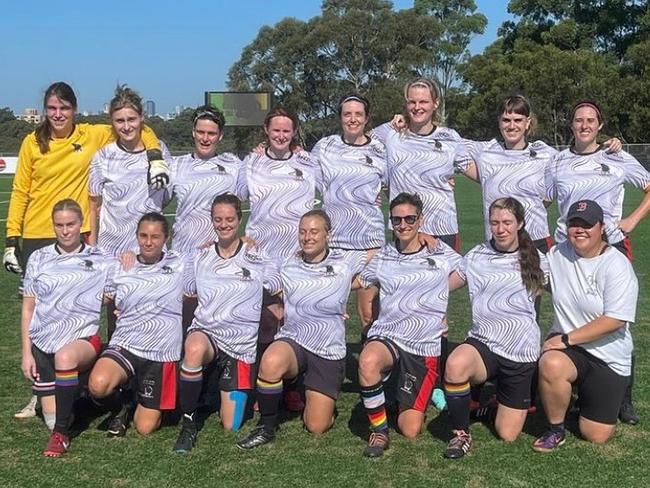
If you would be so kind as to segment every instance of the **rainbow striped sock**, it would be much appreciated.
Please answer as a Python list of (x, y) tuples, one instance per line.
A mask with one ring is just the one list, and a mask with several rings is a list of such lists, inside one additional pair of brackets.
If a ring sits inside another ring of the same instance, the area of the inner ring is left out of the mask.
[(445, 392), (447, 397), (456, 397), (469, 396), (471, 387), (469, 382), (459, 383), (453, 383), (445, 382), (444, 385)]
[(188, 366), (184, 363), (182, 363), (180, 371), (180, 377), (181, 381), (197, 382), (202, 381), (203, 373), (203, 366), (193, 367)]
[(388, 428), (387, 419), (387, 415), (385, 407), (385, 397), (383, 388), (383, 384), (380, 382), (377, 384), (365, 387), (361, 386), (360, 391), (363, 404), (366, 410), (367, 415), (370, 422), (370, 427), (373, 432), (386, 431)]
[(66, 370), (55, 370), (55, 384), (56, 388), (65, 387), (77, 387), (79, 383), (78, 374), (78, 369), (68, 369)]
[(281, 394), (283, 389), (283, 381), (281, 380), (277, 382), (268, 382), (257, 377), (256, 386), (257, 392), (261, 394), (273, 395), (277, 394)]

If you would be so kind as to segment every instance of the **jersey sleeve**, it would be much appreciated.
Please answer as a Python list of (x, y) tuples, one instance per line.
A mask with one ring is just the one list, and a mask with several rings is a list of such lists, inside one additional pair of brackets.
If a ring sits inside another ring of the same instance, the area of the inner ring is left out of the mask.
[(618, 155), (623, 161), (624, 177), (625, 182), (634, 186), (639, 189), (644, 190), (650, 185), (650, 173), (640, 164), (638, 160), (626, 152), (621, 151)]
[(544, 199), (548, 201), (554, 201), (557, 197), (557, 191), (555, 173), (556, 162), (558, 157), (556, 154), (546, 166), (544, 174), (544, 179), (545, 195)]
[(196, 287), (196, 279), (195, 266), (196, 256), (193, 260), (190, 256), (186, 256), (185, 261), (182, 282), (184, 296), (195, 296), (197, 292)]
[(107, 271), (106, 280), (104, 288), (104, 293), (107, 297), (114, 298), (116, 291), (116, 286), (115, 279), (121, 268), (121, 264), (116, 258), (112, 258), (107, 265)]
[(103, 150), (100, 149), (93, 157), (91, 161), (89, 175), (89, 192), (90, 196), (100, 196), (102, 195), (105, 179), (104, 179), (106, 159)]
[(395, 130), (389, 121), (375, 128), (370, 132), (370, 136), (385, 145), (388, 138), (391, 133), (396, 131)]
[(42, 253), (37, 251), (32, 254), (29, 259), (26, 267), (25, 274), (23, 281), (23, 296), (33, 297), (37, 297), (35, 277), (39, 266), (40, 258)]
[(463, 140), (459, 136), (459, 140), (455, 142), (454, 153), (454, 168), (456, 172), (463, 173), (467, 171), (472, 163), (474, 162)]
[(484, 141), (475, 141), (467, 139), (462, 139), (463, 144), (468, 155), (473, 161), (478, 161), (480, 154), (484, 151), (488, 144), (488, 142)]
[(470, 252), (466, 255), (461, 257), (459, 261), (458, 262), (458, 266), (455, 270), (464, 281), (467, 282), (467, 274), (468, 260), (470, 256)]
[(248, 169), (251, 159), (254, 155), (250, 154), (245, 158), (240, 166), (238, 171), (236, 184), (235, 189), (236, 196), (241, 200), (245, 201), (249, 199), (248, 179), (247, 176)]
[(378, 271), (379, 263), (380, 259), (378, 259), (382, 251), (380, 251), (367, 263), (363, 267), (359, 272), (358, 277), (363, 287), (367, 288), (377, 283), (378, 283)]
[(612, 318), (624, 321), (631, 322), (635, 321), (636, 308), (638, 295), (638, 282), (631, 265), (624, 256), (613, 254), (616, 250), (610, 248), (609, 252), (618, 259), (606, 267), (606, 280), (603, 290), (603, 315)]
[(542, 271), (544, 275), (544, 286), (548, 286), (550, 282), (550, 268), (548, 260), (547, 255), (539, 251), (538, 252), (540, 260), (540, 268)]
[(263, 271), (264, 278), (263, 283), (264, 288), (272, 295), (276, 295), (282, 291), (282, 281), (279, 267), (279, 263), (275, 260), (269, 258), (265, 259)]
[(17, 237), (21, 236), (24, 222), (24, 217), (29, 203), (32, 180), (33, 161), (34, 157), (32, 153), (32, 144), (29, 139), (34, 137), (31, 134), (24, 138), (19, 151), (16, 172), (13, 181), (12, 189), (6, 224), (6, 237)]
[(449, 264), (449, 275), (456, 270), (460, 275), (460, 270), (462, 266), (463, 259), (462, 255), (461, 255), (449, 246), (445, 245), (445, 249), (444, 253), (447, 260)]

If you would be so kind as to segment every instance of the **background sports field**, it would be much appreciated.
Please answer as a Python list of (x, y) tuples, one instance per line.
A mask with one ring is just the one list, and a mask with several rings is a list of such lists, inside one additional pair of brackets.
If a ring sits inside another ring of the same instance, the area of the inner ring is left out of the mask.
[[(90, 420), (73, 441), (71, 451), (62, 459), (46, 459), (40, 454), (48, 435), (45, 427), (38, 418), (20, 422), (13, 420), (13, 413), (24, 405), (30, 394), (30, 389), (20, 370), (20, 347), (19, 330), (20, 302), (16, 292), (18, 278), (1, 270), (0, 278), (0, 487), (80, 486), (124, 487), (283, 486), (333, 486), (522, 487), (639, 487), (649, 485), (648, 462), (650, 458), (649, 318), (650, 310), (650, 222), (648, 218), (632, 235), (635, 258), (634, 266), (640, 281), (640, 295), (636, 323), (633, 330), (637, 351), (635, 404), (643, 422), (635, 427), (620, 425), (613, 440), (605, 446), (594, 446), (580, 440), (573, 433), (558, 452), (545, 455), (534, 453), (529, 445), (544, 428), (543, 414), (531, 415), (518, 442), (507, 444), (498, 441), (486, 426), (474, 423), (472, 430), (476, 446), (474, 454), (459, 461), (444, 460), (441, 455), (448, 438), (446, 414), (439, 416), (433, 406), (428, 410), (427, 430), (414, 442), (393, 434), (391, 448), (382, 459), (374, 460), (362, 459), (361, 452), (366, 443), (367, 423), (357, 392), (355, 355), (358, 351), (359, 328), (353, 299), (349, 308), (348, 336), (349, 348), (348, 375), (338, 407), (339, 415), (333, 429), (322, 437), (315, 437), (303, 431), (300, 419), (295, 418), (283, 423), (276, 442), (252, 452), (240, 452), (233, 443), (243, 435), (223, 432), (216, 414), (209, 417), (200, 435), (197, 448), (188, 457), (171, 454), (171, 447), (178, 433), (177, 426), (167, 426), (145, 439), (131, 429), (125, 439), (107, 439), (101, 428), (105, 415)], [(481, 240), (483, 231), (479, 187), (463, 178), (459, 178), (456, 192), (464, 252)], [(467, 292), (464, 288), (453, 295), (449, 308), (450, 336), (454, 341), (463, 339), (470, 317)], [(0, 177), (0, 219), (6, 218), (11, 179)], [(641, 193), (630, 188), (626, 201), (626, 213), (640, 201)], [(547, 295), (544, 299), (543, 325), (550, 325), (549, 300)], [(573, 417), (568, 425), (575, 434), (576, 423)], [(4, 240), (5, 225), (2, 219), (0, 237)], [(242, 429), (247, 433), (252, 424), (250, 420)]]

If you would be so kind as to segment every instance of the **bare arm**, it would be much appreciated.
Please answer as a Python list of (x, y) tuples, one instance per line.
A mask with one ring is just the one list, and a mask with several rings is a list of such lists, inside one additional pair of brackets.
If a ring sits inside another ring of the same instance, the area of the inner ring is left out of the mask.
[(453, 271), (448, 278), (449, 290), (454, 291), (461, 288), (466, 285), (466, 282), (457, 271)]
[(99, 217), (101, 209), (102, 201), (102, 196), (90, 196), (90, 213), (89, 217), (90, 223), (90, 235), (88, 239), (88, 243), (93, 246), (97, 244), (97, 239), (99, 227)]
[[(625, 321), (602, 315), (597, 318), (570, 332), (568, 335), (570, 345), (578, 345), (592, 342), (602, 338), (621, 328), (625, 325)], [(543, 345), (542, 351), (553, 349), (565, 349), (566, 347), (562, 341), (560, 335), (556, 335), (547, 340)]]
[(22, 303), (21, 325), (22, 359), (21, 368), (24, 375), (28, 380), (35, 380), (37, 377), (37, 373), (36, 364), (31, 350), (32, 344), (29, 334), (29, 327), (34, 313), (36, 300), (35, 297), (28, 296), (24, 296)]
[(632, 232), (639, 223), (647, 216), (650, 211), (650, 184), (644, 190), (645, 194), (642, 200), (635, 210), (626, 217), (621, 219), (619, 223), (619, 227), (623, 232), (628, 233)]

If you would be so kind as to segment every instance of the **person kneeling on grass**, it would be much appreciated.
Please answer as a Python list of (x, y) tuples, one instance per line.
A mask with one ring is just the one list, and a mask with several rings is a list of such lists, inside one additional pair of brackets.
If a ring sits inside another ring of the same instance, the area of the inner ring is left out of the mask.
[[(97, 398), (106, 398), (134, 378), (137, 385), (137, 406), (134, 417), (135, 426), (139, 433), (147, 435), (157, 429), (161, 423), (162, 411), (175, 409), (176, 404), (177, 362), (180, 358), (182, 346), (182, 302), (184, 290), (188, 290), (193, 279), (191, 262), (174, 251), (162, 252), (168, 237), (168, 222), (161, 214), (153, 212), (142, 215), (137, 226), (137, 238), (139, 249), (135, 265), (127, 271), (121, 268), (109, 279), (108, 294), (113, 296), (118, 314), (115, 330), (107, 348), (100, 357), (91, 372), (89, 383), (90, 394)], [(116, 417), (123, 427), (120, 431), (125, 435), (130, 410), (123, 407)]]
[(263, 354), (257, 380), (257, 397), (260, 414), (260, 423), (243, 439), (236, 443), (240, 449), (251, 449), (275, 440), (279, 406), (282, 396), (282, 380), (295, 378), (303, 374), (306, 393), (306, 402), (303, 419), (306, 430), (316, 434), (324, 433), (333, 425), (335, 402), (339, 394), (345, 374), (345, 321), (346, 305), (354, 277), (361, 269), (364, 260), (357, 253), (349, 254), (327, 248), (331, 225), (328, 215), (323, 210), (311, 210), (302, 216), (299, 225), (299, 240), (301, 251), (285, 260), (280, 267), (284, 299), (285, 321), (274, 341)]
[(358, 277), (364, 286), (379, 285), (381, 306), (378, 318), (369, 329), (368, 338), (359, 357), (359, 379), (362, 401), (370, 422), (371, 433), (368, 445), (362, 453), (368, 457), (380, 457), (389, 446), (388, 428), (382, 379), (389, 374), (397, 375), (397, 400), (400, 406), (397, 425), (404, 436), (414, 438), (420, 433), (425, 421), (425, 413), (436, 382), (442, 335), (447, 332), (446, 315), (449, 291), (449, 278), (460, 263), (462, 257), (440, 239), (435, 250), (430, 250), (420, 243), (418, 233), (422, 220), (422, 200), (416, 195), (401, 193), (390, 202), (390, 219), (395, 237), (395, 243), (385, 245), (362, 271)]
[(257, 338), (264, 290), (277, 294), (282, 288), (276, 263), (244, 242), (237, 234), (242, 215), (240, 200), (232, 193), (216, 196), (213, 202), (211, 212), (214, 229), (218, 237), (218, 242), (199, 253), (194, 262), (195, 289), (198, 296), (198, 305), (185, 342), (185, 352), (180, 371), (180, 406), (183, 414), (182, 427), (172, 451), (179, 453), (187, 453), (195, 446), (198, 430), (195, 416), (201, 392), (205, 368), (216, 363), (221, 395), (221, 420), (225, 429), (237, 431), (242, 424), (248, 397), (254, 385)]
[(522, 431), (531, 399), (531, 386), (540, 350), (540, 331), (536, 319), (535, 300), (543, 290), (546, 279), (544, 271), (547, 267), (544, 255), (539, 252), (525, 229), (524, 206), (515, 198), (499, 198), (489, 206), (489, 221), (492, 238), (470, 250), (464, 258), (458, 277), (468, 284), (472, 311), (472, 324), (465, 342), (454, 349), (447, 361), (445, 373), (445, 388), (453, 436), (444, 452), (444, 457), (454, 459), (462, 458), (472, 447), (472, 439), (469, 432), (470, 412), (470, 385), (480, 385), (489, 380), (497, 380), (495, 429), (500, 438), (506, 441), (514, 441)]
[(36, 250), (29, 259), (25, 273), (22, 315), (22, 369), (25, 377), (33, 382), (33, 391), (41, 400), (45, 422), (52, 433), (43, 454), (50, 457), (59, 457), (68, 450), (70, 443), (70, 427), (72, 422), (73, 406), (79, 392), (79, 373), (86, 371), (92, 366), (99, 352), (101, 343), (98, 333), (103, 294), (112, 260), (108, 255), (82, 242), (80, 231), (84, 220), (80, 205), (75, 200), (65, 199), (55, 204), (52, 211), (52, 219), (56, 240), (54, 244)]
[(580, 200), (571, 205), (566, 216), (568, 240), (553, 247), (548, 255), (555, 316), (550, 336), (543, 345), (543, 352), (539, 362), (539, 385), (541, 397), (549, 424), (549, 430), (534, 442), (533, 449), (538, 452), (549, 452), (564, 444), (566, 436), (564, 420), (571, 398), (572, 386), (577, 385), (579, 398), (579, 427), (581, 435), (588, 441), (599, 444), (605, 443), (614, 434), (620, 405), (630, 381), (633, 345), (629, 326), (634, 322), (638, 293), (638, 282), (629, 260), (606, 241), (603, 209), (593, 200)]

